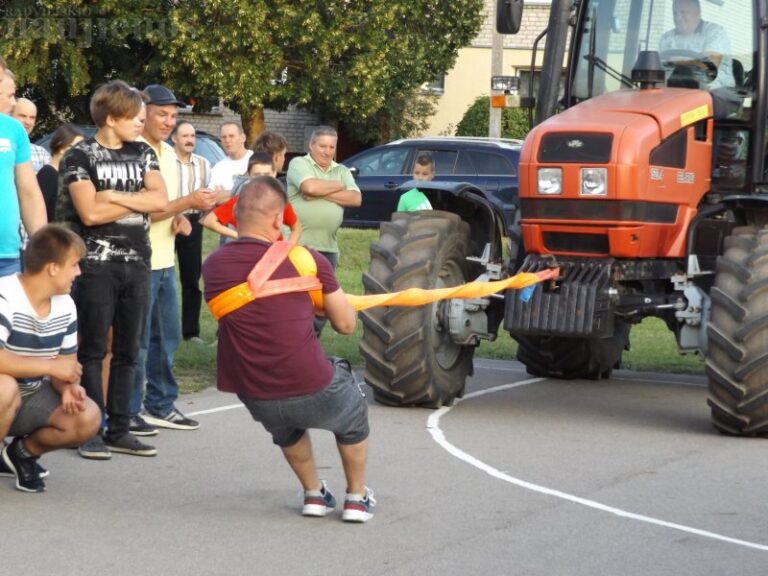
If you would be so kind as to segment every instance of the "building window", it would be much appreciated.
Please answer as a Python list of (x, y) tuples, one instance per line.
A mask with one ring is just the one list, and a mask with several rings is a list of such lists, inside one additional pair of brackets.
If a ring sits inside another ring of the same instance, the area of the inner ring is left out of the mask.
[(434, 94), (444, 94), (445, 74), (442, 74), (433, 80), (422, 85), (422, 91)]

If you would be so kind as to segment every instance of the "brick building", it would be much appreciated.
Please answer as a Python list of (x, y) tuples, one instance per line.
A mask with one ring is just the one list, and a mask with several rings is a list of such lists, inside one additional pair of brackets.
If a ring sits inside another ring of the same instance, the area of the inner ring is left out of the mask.
[[(309, 137), (313, 128), (322, 123), (320, 118), (315, 114), (295, 107), (289, 107), (287, 111), (281, 112), (270, 110), (265, 110), (265, 125), (267, 130), (276, 131), (285, 136), (288, 142), (288, 154), (292, 156), (306, 153)], [(180, 116), (193, 124), (197, 130), (201, 130), (217, 135), (222, 124), (229, 122), (241, 123), (240, 116), (225, 106), (219, 106), (206, 113), (196, 114), (182, 110)]]

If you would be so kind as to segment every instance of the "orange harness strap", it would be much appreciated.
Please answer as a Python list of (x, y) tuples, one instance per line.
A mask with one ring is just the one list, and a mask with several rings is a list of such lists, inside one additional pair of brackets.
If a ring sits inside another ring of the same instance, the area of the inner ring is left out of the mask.
[[(316, 275), (317, 271), (314, 259), (306, 248), (282, 240), (272, 244), (264, 255), (249, 273), (246, 281), (222, 292), (207, 302), (213, 316), (217, 321), (224, 316), (257, 299), (282, 294), (300, 292), (308, 292), (317, 307), (318, 299), (322, 302), (322, 285)], [(269, 280), (273, 273), (287, 256), (300, 273), (299, 277)]]

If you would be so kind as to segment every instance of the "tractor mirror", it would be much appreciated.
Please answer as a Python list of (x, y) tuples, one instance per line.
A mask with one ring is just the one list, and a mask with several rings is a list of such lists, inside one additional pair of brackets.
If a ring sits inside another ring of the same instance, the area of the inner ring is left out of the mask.
[(519, 30), (521, 25), (523, 8), (523, 0), (497, 0), (496, 13), (496, 28), (499, 33), (504, 34), (516, 34)]

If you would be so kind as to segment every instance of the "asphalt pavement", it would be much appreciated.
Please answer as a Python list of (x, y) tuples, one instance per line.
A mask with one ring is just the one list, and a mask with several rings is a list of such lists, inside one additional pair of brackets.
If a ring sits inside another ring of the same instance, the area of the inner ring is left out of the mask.
[[(163, 431), (153, 440), (160, 452), (154, 459), (115, 454), (108, 462), (84, 461), (71, 449), (44, 456), (42, 463), (52, 471), (43, 495), (16, 492), (12, 479), (0, 478), (0, 521), (3, 527), (1, 574), (88, 576), (185, 575), (607, 575), (765, 575), (768, 561), (768, 445), (765, 440), (730, 438), (717, 434), (710, 425), (704, 378), (619, 371), (608, 381), (558, 381), (530, 378), (516, 362), (479, 361), (468, 384), (466, 398), (448, 410), (394, 409), (370, 403), (371, 439), (368, 482), (379, 500), (375, 517), (365, 525), (344, 525), (339, 511), (324, 518), (302, 518), (300, 489), (276, 447), (233, 396), (210, 390), (182, 397), (178, 407), (201, 422), (199, 431)], [(315, 431), (313, 438), (320, 473), (339, 496), (344, 490), (343, 475), (331, 435)]]

